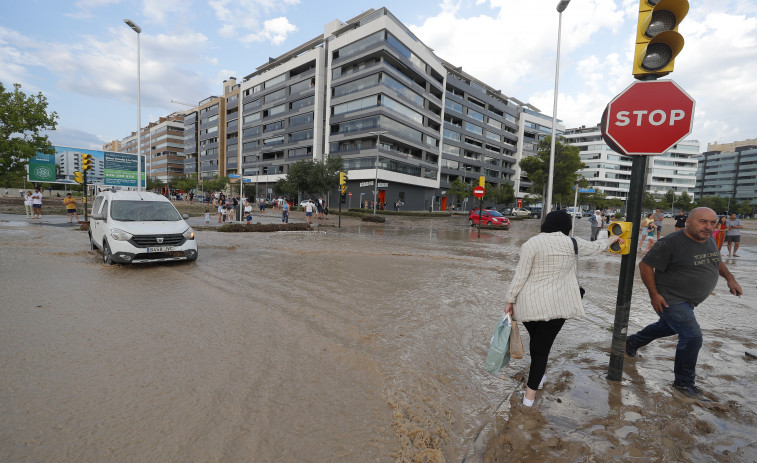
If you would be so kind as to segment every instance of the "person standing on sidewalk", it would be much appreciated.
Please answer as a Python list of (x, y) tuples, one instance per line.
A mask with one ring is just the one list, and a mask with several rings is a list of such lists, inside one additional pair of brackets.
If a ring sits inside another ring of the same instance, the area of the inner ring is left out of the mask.
[(641, 278), (649, 293), (651, 304), (660, 319), (626, 339), (626, 354), (630, 357), (636, 357), (638, 349), (660, 338), (679, 335), (674, 364), (674, 388), (689, 398), (710, 401), (695, 384), (698, 353), (702, 344), (702, 333), (693, 309), (706, 299), (716, 286), (719, 275), (725, 278), (731, 294), (741, 296), (743, 290), (721, 260), (720, 253), (712, 236), (718, 217), (712, 209), (701, 207), (691, 211), (684, 230), (672, 233), (660, 239), (639, 264)]
[(589, 219), (591, 226), (591, 237), (590, 241), (596, 241), (598, 236), (599, 231), (602, 229), (603, 221), (602, 215), (600, 210), (596, 210), (594, 214)]
[(24, 198), (24, 202), (26, 214), (26, 219), (31, 219), (33, 216), (33, 204), (32, 193), (28, 190)]
[(281, 204), (282, 212), (282, 222), (284, 223), (288, 223), (289, 214), (288, 216), (289, 209), (289, 206), (287, 202), (282, 200)]
[(657, 241), (659, 241), (661, 235), (661, 231), (663, 223), (664, 216), (662, 213), (660, 208), (657, 208), (653, 216), (654, 223), (656, 230)]
[[(737, 216), (734, 212), (727, 221), (726, 219), (726, 229), (725, 242), (727, 242), (728, 252), (728, 256), (739, 257), (736, 253), (740, 245), (740, 230), (743, 226), (741, 220), (737, 218)], [(731, 253), (732, 243), (734, 246), (733, 253)]]
[(32, 198), (33, 216), (32, 218), (41, 219), (42, 215), (42, 194), (39, 188), (35, 188), (35, 192), (32, 194)]
[(77, 223), (79, 222), (77, 208), (77, 201), (73, 198), (71, 193), (67, 193), (67, 197), (63, 199), (63, 203), (66, 208), (67, 212), (69, 216), (69, 223), (72, 223), (73, 218), (75, 218)]

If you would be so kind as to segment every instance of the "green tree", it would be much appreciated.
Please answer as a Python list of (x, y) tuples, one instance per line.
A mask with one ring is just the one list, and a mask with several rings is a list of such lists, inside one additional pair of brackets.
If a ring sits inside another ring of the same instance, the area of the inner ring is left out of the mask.
[(36, 95), (27, 96), (21, 89), (21, 84), (13, 84), (14, 91), (8, 91), (0, 81), (0, 176), (5, 187), (25, 176), (25, 168), (29, 159), (35, 156), (37, 152), (48, 154), (54, 154), (54, 149), (46, 136), (41, 133), (46, 130), (56, 130), (58, 115), (54, 111), (48, 114), (47, 109), (48, 103), (46, 97), (40, 92)]
[(458, 178), (451, 182), (450, 187), (446, 191), (446, 196), (456, 198), (462, 204), (463, 200), (471, 195), (472, 189), (468, 183), (464, 182)]
[(676, 200), (676, 196), (674, 190), (671, 189), (666, 192), (663, 197), (658, 206), (663, 210), (667, 210), (675, 207), (674, 204)]
[(688, 193), (684, 191), (676, 199), (674, 205), (675, 209), (679, 210), (690, 211), (693, 206), (693, 201), (691, 197)]
[(509, 204), (513, 202), (515, 198), (514, 190), (512, 184), (507, 182), (501, 184), (495, 185), (488, 183), (485, 186), (486, 194), (485, 192), (484, 200), (491, 201), (496, 204)]
[(648, 192), (644, 192), (642, 200), (642, 207), (647, 211), (652, 211), (658, 207), (658, 202), (654, 195)]
[(224, 191), (229, 183), (229, 177), (223, 176), (217, 176), (212, 179), (205, 179), (203, 183), (204, 187), (204, 190), (209, 192)]
[(708, 207), (712, 209), (719, 214), (725, 212), (728, 206), (728, 199), (718, 196), (703, 196), (697, 200), (697, 207)]
[[(564, 138), (559, 138), (555, 144), (555, 151), (553, 183), (553, 199), (560, 203), (567, 202), (572, 202), (572, 189), (576, 182), (578, 170), (585, 167), (579, 156), (579, 148), (566, 143)], [(532, 184), (532, 193), (538, 194), (542, 192), (544, 187), (548, 181), (551, 137), (547, 136), (538, 143), (538, 155), (524, 157), (520, 162), (520, 167), (527, 175)]]
[(148, 177), (146, 180), (146, 190), (151, 191), (153, 190), (162, 188), (165, 184), (160, 179), (153, 177)]
[(749, 202), (745, 201), (744, 201), (731, 206), (731, 211), (729, 211), (730, 213), (745, 214), (751, 214), (752, 212), (752, 208)]
[(339, 172), (343, 170), (343, 161), (340, 155), (329, 156), (324, 162), (309, 160), (302, 160), (290, 165), (287, 175), (275, 183), (273, 188), (276, 193), (284, 195), (291, 198), (295, 197), (299, 200), (301, 194), (323, 194), (335, 188), (339, 185)]

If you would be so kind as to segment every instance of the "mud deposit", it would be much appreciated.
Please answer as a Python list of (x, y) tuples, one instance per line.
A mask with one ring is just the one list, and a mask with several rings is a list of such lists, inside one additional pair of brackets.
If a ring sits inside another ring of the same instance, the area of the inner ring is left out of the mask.
[[(721, 461), (756, 462), (757, 362), (744, 352), (757, 353), (757, 260), (755, 232), (746, 229), (739, 258), (726, 261), (746, 292), (742, 299), (729, 295), (724, 280), (696, 311), (705, 336), (698, 367), (698, 383), (716, 402), (702, 405), (683, 398), (671, 389), (675, 338), (654, 343), (626, 362), (623, 382), (606, 381), (620, 258), (609, 253), (580, 263), (581, 284), (587, 289), (585, 318), (568, 321), (557, 339), (547, 372), (548, 380), (533, 409), (521, 408), (519, 396), (529, 359), (515, 360), (499, 379), (482, 370), (490, 335), (504, 306), (503, 298), (518, 258), (519, 246), (538, 230), (536, 221), (514, 222), (510, 231), (483, 231), (479, 241), (461, 216), (443, 220), (395, 219), (381, 225), (352, 224), (340, 230), (324, 227), (325, 233), (228, 234), (198, 231), (199, 261), (188, 265), (105, 266), (89, 248), (85, 231), (0, 222), (0, 461), (113, 462), (131, 461), (200, 462)], [(629, 330), (635, 331), (657, 318), (637, 276)], [(589, 236), (588, 223), (577, 222), (577, 236)]]

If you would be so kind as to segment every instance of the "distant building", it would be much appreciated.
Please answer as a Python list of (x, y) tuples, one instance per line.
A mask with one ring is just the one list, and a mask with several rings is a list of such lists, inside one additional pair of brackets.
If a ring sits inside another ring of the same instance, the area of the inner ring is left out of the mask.
[[(156, 179), (166, 183), (176, 177), (185, 178), (184, 167), (184, 115), (177, 112), (161, 118), (141, 129), (140, 150), (145, 159), (145, 172), (147, 177)], [(137, 150), (137, 144), (134, 132), (120, 141), (114, 141), (102, 146), (104, 151), (114, 151), (134, 154)], [(119, 148), (114, 150), (113, 147)]]
[[(55, 162), (58, 167), (58, 172), (56, 172), (56, 178), (69, 181), (74, 181), (74, 172), (82, 172), (81, 166), (82, 160), (82, 154), (90, 151), (73, 148), (63, 148), (55, 152)], [(89, 183), (101, 183), (104, 179), (104, 159), (93, 158), (93, 167), (87, 173)]]
[[(579, 171), (588, 181), (590, 188), (594, 188), (613, 198), (627, 199), (630, 184), (632, 158), (615, 153), (602, 139), (600, 125), (590, 127), (568, 128), (563, 135), (569, 143), (579, 148), (581, 159), (587, 167)], [(678, 195), (685, 192), (693, 196), (696, 185), (697, 159), (700, 147), (699, 142), (694, 140), (683, 140), (661, 156), (649, 156), (647, 162), (645, 185), (645, 191), (661, 196), (672, 190)]]
[[(698, 199), (704, 196), (720, 196), (729, 199), (733, 202), (747, 202), (752, 205), (753, 210), (757, 210), (757, 139), (753, 145), (740, 145), (731, 152), (709, 151), (705, 152), (698, 156), (699, 166), (696, 176), (696, 185), (695, 198)], [(708, 147), (717, 146), (727, 146), (736, 144), (726, 144), (722, 145), (708, 145)]]
[[(526, 196), (532, 188), (532, 184), (525, 173), (520, 169), (519, 163), (525, 157), (538, 155), (538, 143), (548, 136), (551, 136), (552, 126), (552, 117), (542, 114), (534, 107), (530, 105), (524, 105), (519, 108), (520, 112), (520, 116), (518, 120), (518, 130), (517, 137), (519, 141), (517, 149), (515, 166), (514, 185), (514, 190), (517, 198), (521, 198)], [(563, 135), (565, 129), (558, 119), (556, 130), (556, 139)], [(544, 192), (532, 192), (540, 195)]]
[(748, 139), (748, 140), (732, 142), (728, 143), (708, 143), (707, 148), (707, 152), (713, 152), (717, 151), (723, 153), (731, 153), (736, 152), (736, 148), (751, 146), (757, 146), (757, 139)]
[(401, 199), (407, 209), (445, 209), (451, 205), (445, 193), (454, 180), (477, 185), (480, 176), (496, 186), (521, 180), (517, 159), (535, 152), (535, 145), (552, 122), (534, 107), (513, 99), (438, 57), (385, 8), (368, 11), (346, 22), (334, 21), (325, 25), (323, 34), (262, 65), (238, 83), (234, 77), (224, 82), (224, 96), (210, 96), (184, 115), (185, 173), (197, 172), (197, 153), (201, 179), (239, 173), (270, 195), (275, 181), (286, 176), (290, 165), (302, 160), (322, 161), (338, 153), (344, 160), (352, 206), (371, 200), (376, 189), (378, 201), (390, 204)]

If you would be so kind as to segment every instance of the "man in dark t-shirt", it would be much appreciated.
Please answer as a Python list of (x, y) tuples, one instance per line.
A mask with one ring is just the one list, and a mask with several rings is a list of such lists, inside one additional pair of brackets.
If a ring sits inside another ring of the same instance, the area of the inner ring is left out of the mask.
[(638, 349), (657, 339), (677, 334), (679, 338), (675, 357), (674, 368), (675, 379), (673, 387), (688, 397), (705, 401), (710, 401), (695, 384), (695, 372), (699, 349), (702, 344), (702, 332), (694, 314), (694, 308), (708, 297), (717, 284), (718, 274), (726, 279), (731, 294), (738, 296), (742, 295), (742, 289), (720, 258), (720, 253), (712, 235), (718, 219), (714, 211), (708, 208), (701, 207), (691, 211), (683, 230), (675, 232), (660, 239), (639, 264), (641, 277), (649, 293), (652, 306), (659, 316), (659, 320), (626, 339), (626, 352), (629, 357), (635, 357)]

